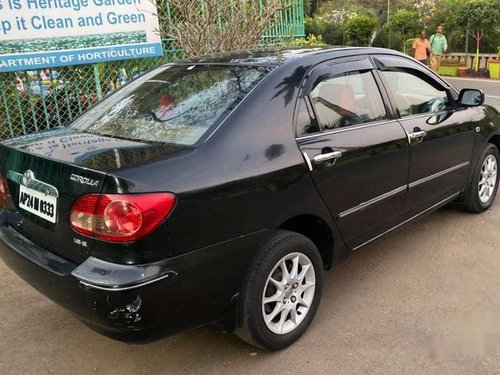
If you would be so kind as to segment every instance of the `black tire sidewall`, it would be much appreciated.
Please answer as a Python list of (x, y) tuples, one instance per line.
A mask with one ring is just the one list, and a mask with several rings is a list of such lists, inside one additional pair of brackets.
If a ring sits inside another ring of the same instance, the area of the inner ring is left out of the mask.
[(492, 144), (488, 144), (484, 149), (479, 159), (474, 171), (468, 198), (469, 202), (469, 207), (472, 211), (481, 212), (487, 210), (493, 203), (497, 194), (498, 186), (500, 175), (497, 171), (497, 175), (495, 189), (493, 194), (489, 201), (485, 203), (481, 202), (479, 195), (479, 183), (481, 176), (481, 170), (484, 162), (488, 156), (492, 155), (496, 158), (497, 164), (497, 170), (498, 168), (499, 159), (500, 157), (499, 152), (496, 146)]
[[(251, 337), (259, 346), (269, 350), (277, 350), (282, 349), (290, 345), (303, 335), (312, 321), (319, 306), (322, 293), (323, 281), (323, 266), (321, 256), (315, 245), (307, 238), (299, 234), (284, 231), (280, 231), (279, 240), (275, 238), (262, 247), (261, 252), (254, 263), (251, 267), (258, 267), (253, 272), (254, 277), (249, 280), (246, 286), (244, 311), (246, 328)], [(269, 275), (278, 262), (286, 255), (294, 252), (302, 253), (308, 257), (313, 264), (316, 280), (314, 297), (310, 308), (306, 316), (297, 328), (288, 334), (280, 335), (271, 332), (265, 323), (262, 313), (262, 295)]]

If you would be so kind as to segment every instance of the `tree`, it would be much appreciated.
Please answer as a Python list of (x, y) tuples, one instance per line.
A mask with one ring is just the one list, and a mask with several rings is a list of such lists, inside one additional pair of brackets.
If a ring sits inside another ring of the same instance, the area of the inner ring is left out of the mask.
[(500, 16), (500, 9), (497, 0), (467, 0), (457, 12), (458, 17), (461, 24), (475, 40), (476, 44), (475, 70), (478, 71), (479, 67), (479, 53), (481, 41), (485, 35), (489, 33), (494, 34), (497, 32)]
[(278, 12), (286, 10), (292, 6), (289, 0), (267, 0), (261, 5), (255, 1), (225, 0), (156, 0), (157, 14), (161, 26), (157, 32), (165, 39), (173, 39), (178, 46), (183, 49), (188, 57), (194, 57), (219, 52), (252, 48), (257, 46), (264, 31), (276, 23)]
[(319, 5), (319, 1), (317, 0), (304, 0), (304, 12), (306, 17), (310, 17), (311, 16), (315, 13), (317, 12)]
[(375, 18), (362, 15), (349, 19), (346, 23), (346, 30), (347, 44), (351, 45), (360, 46), (368, 46), (372, 38), (374, 32), (377, 26), (377, 22)]
[(466, 26), (462, 26), (459, 20), (460, 14), (460, 10), (465, 2), (469, 0), (440, 0), (436, 7), (431, 12), (427, 17), (427, 23), (426, 25), (429, 32), (429, 36), (434, 33), (436, 27), (440, 25), (444, 27), (444, 33), (447, 39), (448, 45), (448, 51), (462, 52), (463, 51), (467, 52), (466, 39)]
[(406, 54), (406, 42), (408, 38), (414, 37), (422, 26), (420, 21), (420, 17), (417, 12), (403, 9), (396, 11), (390, 19), (390, 21), (387, 25), (387, 28), (391, 31), (396, 31), (399, 35), (401, 39), (403, 46), (403, 50)]
[(425, 29), (425, 27), (430, 19), (431, 19), (433, 11), (435, 8), (437, 0), (412, 0), (413, 4), (413, 6), (419, 14), (419, 18)]

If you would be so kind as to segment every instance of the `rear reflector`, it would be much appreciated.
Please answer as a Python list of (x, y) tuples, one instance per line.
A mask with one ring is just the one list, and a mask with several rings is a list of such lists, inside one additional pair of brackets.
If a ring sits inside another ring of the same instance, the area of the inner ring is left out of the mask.
[(166, 219), (173, 209), (176, 201), (175, 195), (170, 193), (152, 193), (148, 194), (89, 194), (81, 196), (74, 202), (70, 214), (71, 227), (77, 232), (85, 235), (112, 242), (129, 242), (144, 237), (155, 229)]

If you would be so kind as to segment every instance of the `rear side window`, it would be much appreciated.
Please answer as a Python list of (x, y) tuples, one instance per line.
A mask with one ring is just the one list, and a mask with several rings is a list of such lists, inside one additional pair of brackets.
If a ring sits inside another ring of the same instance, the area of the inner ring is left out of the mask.
[(324, 79), (311, 91), (310, 96), (320, 123), (323, 129), (332, 129), (381, 120), (386, 118), (386, 111), (378, 88), (370, 71), (358, 72), (360, 71), (353, 71), (344, 73)]
[(320, 132), (319, 125), (309, 109), (305, 98), (301, 98), (298, 102), (297, 110), (296, 125), (296, 136), (298, 137), (314, 133)]
[(264, 66), (226, 65), (174, 65), (153, 72), (126, 87), (99, 104), (93, 109), (75, 121), (70, 127), (79, 130), (101, 135), (147, 142), (157, 142), (190, 145), (197, 143), (207, 130), (218, 123), (247, 95), (249, 91), (269, 73), (272, 68)]

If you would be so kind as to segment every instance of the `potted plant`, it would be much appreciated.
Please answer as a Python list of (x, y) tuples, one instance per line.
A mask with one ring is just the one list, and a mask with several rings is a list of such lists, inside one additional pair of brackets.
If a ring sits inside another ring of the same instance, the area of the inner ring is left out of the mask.
[(458, 76), (461, 77), (467, 77), (467, 75), (469, 72), (469, 68), (465, 67), (459, 67), (458, 70)]
[(489, 60), (489, 70), (490, 78), (493, 79), (500, 79), (500, 47), (497, 47), (497, 52), (498, 52), (496, 60)]
[(438, 70), (439, 75), (455, 77), (461, 76), (465, 76), (468, 69), (465, 62), (461, 58), (457, 56), (447, 55), (443, 55), (440, 66)]
[(459, 76), (459, 74), (465, 75), (468, 69), (462, 62), (456, 61), (450, 61), (444, 60), (441, 64), (438, 72), (440, 75), (447, 76), (455, 77)]

